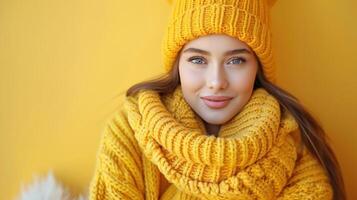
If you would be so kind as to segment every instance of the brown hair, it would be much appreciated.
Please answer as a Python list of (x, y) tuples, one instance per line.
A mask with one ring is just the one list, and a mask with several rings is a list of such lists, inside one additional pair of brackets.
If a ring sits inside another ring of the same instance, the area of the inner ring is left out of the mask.
[[(334, 191), (334, 200), (345, 200), (346, 198), (344, 183), (340, 166), (332, 149), (328, 142), (328, 138), (323, 128), (313, 116), (300, 103), (298, 99), (288, 92), (268, 81), (264, 75), (259, 59), (257, 59), (259, 64), (258, 70), (254, 85), (254, 89), (261, 87), (263, 88), (276, 98), (280, 104), (282, 111), (287, 110), (292, 114), (298, 123), (301, 134), (302, 141), (308, 149), (318, 160), (327, 172)], [(145, 81), (134, 85), (127, 90), (126, 96), (131, 96), (139, 91), (148, 89), (157, 91), (160, 94), (164, 94), (172, 92), (180, 82), (178, 67), (178, 58), (171, 70), (167, 73), (151, 80)]]

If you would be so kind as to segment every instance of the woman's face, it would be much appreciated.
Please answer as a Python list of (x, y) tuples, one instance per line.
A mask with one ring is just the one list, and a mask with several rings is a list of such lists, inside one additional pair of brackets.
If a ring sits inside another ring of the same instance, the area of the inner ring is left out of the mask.
[(179, 72), (182, 90), (185, 99), (195, 112), (206, 122), (210, 124), (220, 125), (226, 122), (236, 115), (249, 100), (253, 91), (254, 83), (258, 67), (258, 62), (252, 50), (244, 43), (239, 40), (227, 35), (219, 34), (203, 36), (189, 42), (183, 47), (179, 55)]

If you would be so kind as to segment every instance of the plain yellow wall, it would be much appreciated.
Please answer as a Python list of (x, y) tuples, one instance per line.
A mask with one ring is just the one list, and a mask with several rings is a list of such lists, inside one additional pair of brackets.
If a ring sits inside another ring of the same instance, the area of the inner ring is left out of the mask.
[[(42, 0), (22, 1), (14, 0), (8, 1), (0, 0), (0, 187), (0, 199), (13, 199), (20, 191), (20, 185), (29, 183), (35, 174), (43, 175), (51, 168), (56, 177), (75, 194), (86, 192), (93, 172), (101, 132), (105, 121), (120, 103), (122, 96), (116, 96), (135, 83), (162, 73), (160, 48), (161, 42), (171, 8), (164, 0), (152, 0), (120, 1), (116, 0), (98, 1), (70, 0), (56, 1)], [(357, 136), (353, 124), (357, 118), (357, 82), (355, 76), (357, 72), (356, 63), (357, 29), (353, 21), (357, 18), (356, 1), (350, 0), (329, 1), (323, 0), (304, 0), (296, 1), (280, 0), (273, 9), (273, 27), (274, 45), (278, 67), (278, 84), (299, 98), (318, 119), (328, 132), (342, 166), (350, 199), (357, 199), (357, 193), (353, 188), (357, 178), (354, 168), (357, 159), (352, 153), (357, 150), (355, 143)]]

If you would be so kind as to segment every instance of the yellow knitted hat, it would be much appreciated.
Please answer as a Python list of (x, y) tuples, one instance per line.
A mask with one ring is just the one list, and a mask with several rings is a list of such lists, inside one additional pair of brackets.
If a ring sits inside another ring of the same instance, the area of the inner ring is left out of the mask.
[(264, 74), (270, 82), (275, 82), (275, 72), (272, 48), (272, 38), (270, 29), (271, 25), (270, 18), (270, 10), (276, 0), (168, 0), (169, 3), (174, 5), (164, 37), (162, 44), (163, 62), (166, 72), (172, 68), (178, 52), (187, 42), (200, 36), (212, 34), (225, 34), (239, 39), (247, 44), (257, 55), (262, 65)]

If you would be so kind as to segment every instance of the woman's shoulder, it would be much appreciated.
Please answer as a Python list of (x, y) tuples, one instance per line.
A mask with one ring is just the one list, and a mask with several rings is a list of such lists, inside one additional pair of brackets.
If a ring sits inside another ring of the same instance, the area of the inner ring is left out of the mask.
[(319, 161), (315, 157), (311, 151), (310, 153), (310, 151), (305, 144), (302, 139), (302, 133), (300, 129), (298, 127), (298, 129), (292, 132), (291, 132), (290, 136), (291, 135), (295, 143), (295, 144), (297, 151), (297, 156), (298, 160), (303, 157), (308, 157), (316, 161)]
[(107, 118), (104, 123), (100, 140), (101, 146), (105, 146), (104, 149), (111, 151), (117, 151), (118, 149), (125, 150), (125, 149), (130, 152), (134, 151), (136, 152), (140, 152), (139, 147), (137, 141), (135, 137), (135, 133), (131, 127), (128, 119), (128, 115), (123, 103), (121, 103)]
[(130, 107), (137, 103), (137, 95), (132, 95), (134, 96), (123, 96), (116, 104), (116, 106), (109, 116), (108, 118), (108, 122), (111, 122), (120, 119), (127, 119), (128, 117), (128, 112), (130, 112)]
[(133, 139), (133, 137), (134, 133), (130, 125), (128, 117), (128, 113), (127, 104), (131, 102), (128, 101), (132, 101), (132, 100), (131, 96), (130, 98), (125, 97), (124, 99), (117, 103), (116, 107), (109, 114), (104, 121), (104, 128), (105, 135), (111, 135), (115, 137), (116, 138), (128, 138)]

